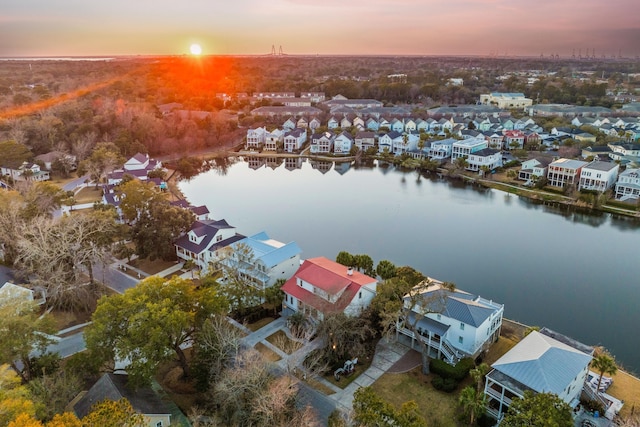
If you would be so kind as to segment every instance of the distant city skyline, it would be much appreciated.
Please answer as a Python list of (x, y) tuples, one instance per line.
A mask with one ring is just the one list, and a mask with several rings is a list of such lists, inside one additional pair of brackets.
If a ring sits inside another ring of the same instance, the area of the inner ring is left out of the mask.
[(638, 0), (542, 0), (532, 3), (521, 0), (402, 0), (393, 1), (369, 0), (270, 0), (237, 0), (230, 2), (203, 0), (169, 1), (113, 0), (109, 3), (81, 0), (21, 0), (4, 5), (0, 19), (0, 57), (41, 56), (188, 55), (190, 44), (200, 44), (204, 55), (251, 55), (270, 54), (273, 45), (277, 53), (282, 45), (284, 54), (355, 55), (470, 55), (561, 56), (582, 55), (635, 57), (640, 54), (640, 22), (637, 18)]

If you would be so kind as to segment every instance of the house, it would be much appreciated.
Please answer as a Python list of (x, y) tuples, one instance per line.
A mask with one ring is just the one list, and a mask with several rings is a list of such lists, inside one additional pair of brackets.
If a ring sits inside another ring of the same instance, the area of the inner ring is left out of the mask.
[(484, 138), (487, 140), (489, 148), (502, 148), (503, 146), (504, 136), (502, 133), (493, 131), (485, 131), (487, 132), (483, 132)]
[(291, 278), (283, 285), (282, 290), (284, 292), (283, 315), (287, 316), (297, 312), (303, 313), (314, 321), (322, 321), (326, 315), (336, 313), (343, 313), (354, 316), (360, 314), (370, 303), (376, 292), (377, 280), (336, 262), (323, 257), (306, 259)]
[(526, 181), (530, 183), (541, 177), (547, 176), (547, 168), (551, 160), (546, 158), (535, 158), (524, 161), (521, 165), (521, 168), (518, 175), (518, 179)]
[(615, 186), (615, 198), (623, 201), (630, 200), (638, 200), (640, 197), (640, 169), (627, 169), (623, 172), (619, 174), (618, 180)]
[(535, 393), (554, 393), (562, 400), (573, 407), (577, 406), (587, 377), (593, 353), (593, 348), (543, 327), (539, 332), (534, 330), (499, 359), (491, 365), (492, 370), (486, 375), (484, 393), (487, 399), (487, 413), (498, 420), (502, 419), (514, 398), (523, 398), (526, 390)]
[(465, 357), (475, 358), (497, 340), (500, 334), (504, 309), (503, 305), (458, 289), (449, 289), (437, 280), (429, 278), (415, 287), (403, 298), (405, 310), (411, 313), (401, 320), (396, 327), (396, 332), (410, 338), (412, 349), (419, 338), (425, 345), (430, 357), (438, 358), (452, 364)]
[(75, 170), (77, 163), (77, 157), (60, 151), (52, 151), (47, 153), (36, 156), (34, 160), (38, 162), (42, 162), (44, 166), (44, 169), (51, 171), (52, 167), (52, 164), (58, 160), (64, 162), (70, 166), (70, 170)]
[(452, 145), (451, 159), (452, 163), (458, 158), (463, 157), (467, 157), (471, 154), (486, 148), (488, 148), (488, 141), (481, 137), (473, 138), (455, 141)]
[(277, 151), (278, 147), (282, 144), (284, 138), (285, 130), (278, 129), (274, 129), (272, 132), (267, 131), (265, 135), (264, 148), (265, 151)]
[(367, 119), (365, 123), (366, 129), (373, 131), (378, 131), (379, 129), (379, 122), (375, 119), (370, 117), (370, 118)]
[(393, 153), (394, 151), (394, 143), (402, 143), (402, 134), (398, 132), (392, 131), (385, 134), (379, 136), (378, 141), (378, 149), (379, 153), (386, 153), (384, 152)]
[(359, 131), (361, 131), (365, 129), (365, 123), (362, 117), (356, 116), (353, 120), (353, 127), (354, 127)]
[(578, 184), (581, 171), (581, 169), (589, 163), (583, 161), (561, 158), (549, 164), (547, 174), (548, 184), (557, 187), (563, 187), (566, 185)]
[(229, 224), (224, 220), (211, 220), (195, 221), (188, 232), (184, 235), (178, 238), (174, 243), (176, 250), (177, 257), (182, 260), (194, 262), (201, 270), (207, 270), (211, 263), (226, 257), (230, 245), (246, 237), (235, 232), (235, 228)]
[(612, 152), (610, 156), (613, 160), (622, 160), (628, 157), (633, 157), (635, 158), (640, 157), (640, 144), (636, 143), (623, 143), (618, 142), (614, 143), (609, 143), (608, 145)]
[(182, 200), (178, 200), (170, 202), (171, 205), (190, 210), (195, 216), (197, 220), (206, 220), (210, 219), (209, 216), (210, 212), (206, 205), (196, 206), (191, 205), (189, 202), (184, 199), (180, 199)]
[(504, 132), (504, 149), (523, 149), (525, 141), (525, 136), (524, 132), (517, 130), (509, 130)]
[(354, 139), (349, 132), (344, 131), (334, 139), (334, 148), (333, 152), (336, 154), (341, 155), (349, 154), (352, 147), (354, 143)]
[(313, 132), (322, 125), (319, 119), (314, 117), (314, 118), (310, 120), (308, 125), (309, 129)]
[(331, 117), (328, 121), (327, 125), (328, 129), (334, 129), (338, 128), (339, 124), (338, 120), (334, 117)]
[[(9, 304), (13, 306), (24, 303), (29, 304), (34, 303), (35, 299), (33, 290), (25, 287), (8, 282), (6, 282), (0, 286), (0, 307)], [(45, 303), (43, 299), (41, 303)]]
[(609, 158), (612, 151), (608, 146), (590, 146), (583, 148), (581, 153), (581, 157), (585, 159), (590, 157), (595, 158)]
[(419, 135), (414, 133), (407, 133), (405, 132), (400, 139), (396, 138), (393, 141), (393, 151), (394, 155), (398, 156), (408, 152), (413, 151), (417, 149), (417, 145), (420, 140)]
[(73, 405), (73, 410), (78, 418), (83, 418), (89, 413), (94, 405), (105, 400), (117, 401), (123, 398), (129, 401), (134, 411), (144, 416), (146, 425), (150, 427), (168, 427), (171, 423), (171, 417), (172, 413), (168, 406), (157, 394), (151, 387), (146, 387), (138, 388), (134, 390), (127, 387), (127, 375), (123, 375), (110, 373), (105, 373), (88, 391), (88, 392)]
[(430, 149), (430, 159), (435, 160), (441, 161), (447, 158), (451, 157), (453, 144), (459, 140), (449, 138), (448, 139), (432, 141)]
[(245, 149), (253, 149), (260, 150), (264, 144), (266, 137), (267, 131), (265, 127), (259, 127), (255, 129), (248, 129), (246, 137)]
[(500, 150), (491, 148), (485, 148), (474, 152), (467, 157), (467, 163), (466, 170), (475, 171), (481, 171), (485, 167), (490, 170), (494, 170), (497, 168), (502, 166), (502, 153)]
[(480, 94), (480, 104), (487, 105), (494, 105), (501, 109), (525, 108), (532, 105), (532, 99), (526, 98), (523, 93), (509, 93), (493, 92), (489, 94)]
[(404, 132), (404, 125), (403, 121), (396, 118), (391, 120), (390, 125), (390, 130), (393, 131), (400, 133)]
[(340, 128), (345, 129), (347, 129), (353, 126), (353, 122), (346, 116), (344, 116), (340, 121), (340, 125), (339, 123)]
[(429, 123), (426, 121), (422, 119), (417, 119), (415, 122), (416, 126), (416, 130), (419, 132), (428, 132), (429, 130)]
[(302, 98), (306, 98), (310, 99), (311, 102), (316, 103), (321, 102), (325, 100), (325, 93), (323, 92), (301, 92), (300, 97)]
[(359, 150), (366, 151), (366, 150), (375, 146), (375, 133), (370, 131), (361, 131), (356, 134), (355, 139), (355, 144)]
[(408, 118), (404, 120), (404, 130), (408, 133), (412, 133), (417, 131), (417, 126), (416, 122), (412, 119)]
[(310, 153), (315, 154), (329, 153), (333, 151), (333, 146), (336, 136), (336, 135), (330, 132), (323, 132), (321, 133), (315, 133), (311, 136)]
[(300, 150), (307, 139), (307, 134), (306, 129), (302, 128), (297, 128), (285, 133), (284, 140), (284, 151), (291, 153), (292, 152)]
[(230, 245), (229, 255), (225, 258), (221, 262), (239, 272), (241, 276), (260, 291), (272, 286), (280, 279), (289, 279), (300, 265), (300, 257), (302, 250), (295, 242), (283, 243), (273, 239), (264, 231), (237, 241)]
[(297, 127), (304, 127), (302, 126), (298, 126), (298, 122), (292, 117), (290, 117), (283, 123), (282, 128), (286, 131), (292, 130), (293, 129)]
[(603, 192), (613, 187), (618, 177), (619, 168), (619, 164), (612, 162), (608, 162), (595, 160), (583, 167), (580, 174), (579, 189), (592, 190)]

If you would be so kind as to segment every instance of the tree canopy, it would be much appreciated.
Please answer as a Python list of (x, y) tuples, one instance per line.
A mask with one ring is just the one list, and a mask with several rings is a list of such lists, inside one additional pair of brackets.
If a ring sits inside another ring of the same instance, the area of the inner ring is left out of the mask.
[(127, 370), (130, 380), (135, 384), (147, 384), (158, 365), (162, 362), (177, 358), (185, 376), (189, 375), (190, 370), (182, 347), (191, 341), (206, 319), (217, 313), (222, 313), (226, 308), (226, 302), (213, 287), (195, 288), (191, 282), (176, 276), (168, 280), (155, 275), (140, 282), (136, 287), (129, 289), (123, 294), (100, 298), (92, 323), (85, 333), (88, 351), (104, 362), (119, 360), (131, 362)]
[(570, 427), (574, 426), (571, 407), (556, 395), (552, 393), (535, 393), (526, 391), (523, 399), (514, 399), (503, 419), (501, 425), (507, 427), (535, 426), (540, 427)]

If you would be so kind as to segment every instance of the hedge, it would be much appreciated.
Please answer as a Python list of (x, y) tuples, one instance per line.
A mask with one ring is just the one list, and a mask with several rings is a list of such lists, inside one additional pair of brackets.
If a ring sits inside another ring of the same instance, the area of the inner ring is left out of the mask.
[(446, 379), (449, 378), (459, 382), (465, 379), (469, 373), (469, 371), (476, 366), (472, 358), (463, 358), (454, 366), (453, 366), (439, 359), (432, 359), (430, 363), (430, 368), (432, 372)]

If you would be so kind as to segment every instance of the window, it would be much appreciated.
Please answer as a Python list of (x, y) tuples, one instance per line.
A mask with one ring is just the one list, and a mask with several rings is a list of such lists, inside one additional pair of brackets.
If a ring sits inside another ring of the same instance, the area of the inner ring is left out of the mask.
[(362, 297), (362, 291), (360, 291), (359, 294), (359, 299), (363, 298)]
[(156, 424), (156, 427), (162, 427), (163, 425), (162, 421), (158, 421)]
[(461, 336), (460, 335), (458, 340), (459, 344), (463, 344), (463, 337)]
[(217, 235), (216, 238), (216, 242), (218, 242), (222, 240), (222, 236), (221, 235)]
[(460, 330), (464, 330), (464, 328), (465, 324), (461, 322), (460, 325)]
[(439, 314), (437, 314), (437, 319), (440, 320), (441, 320), (441, 315)]

